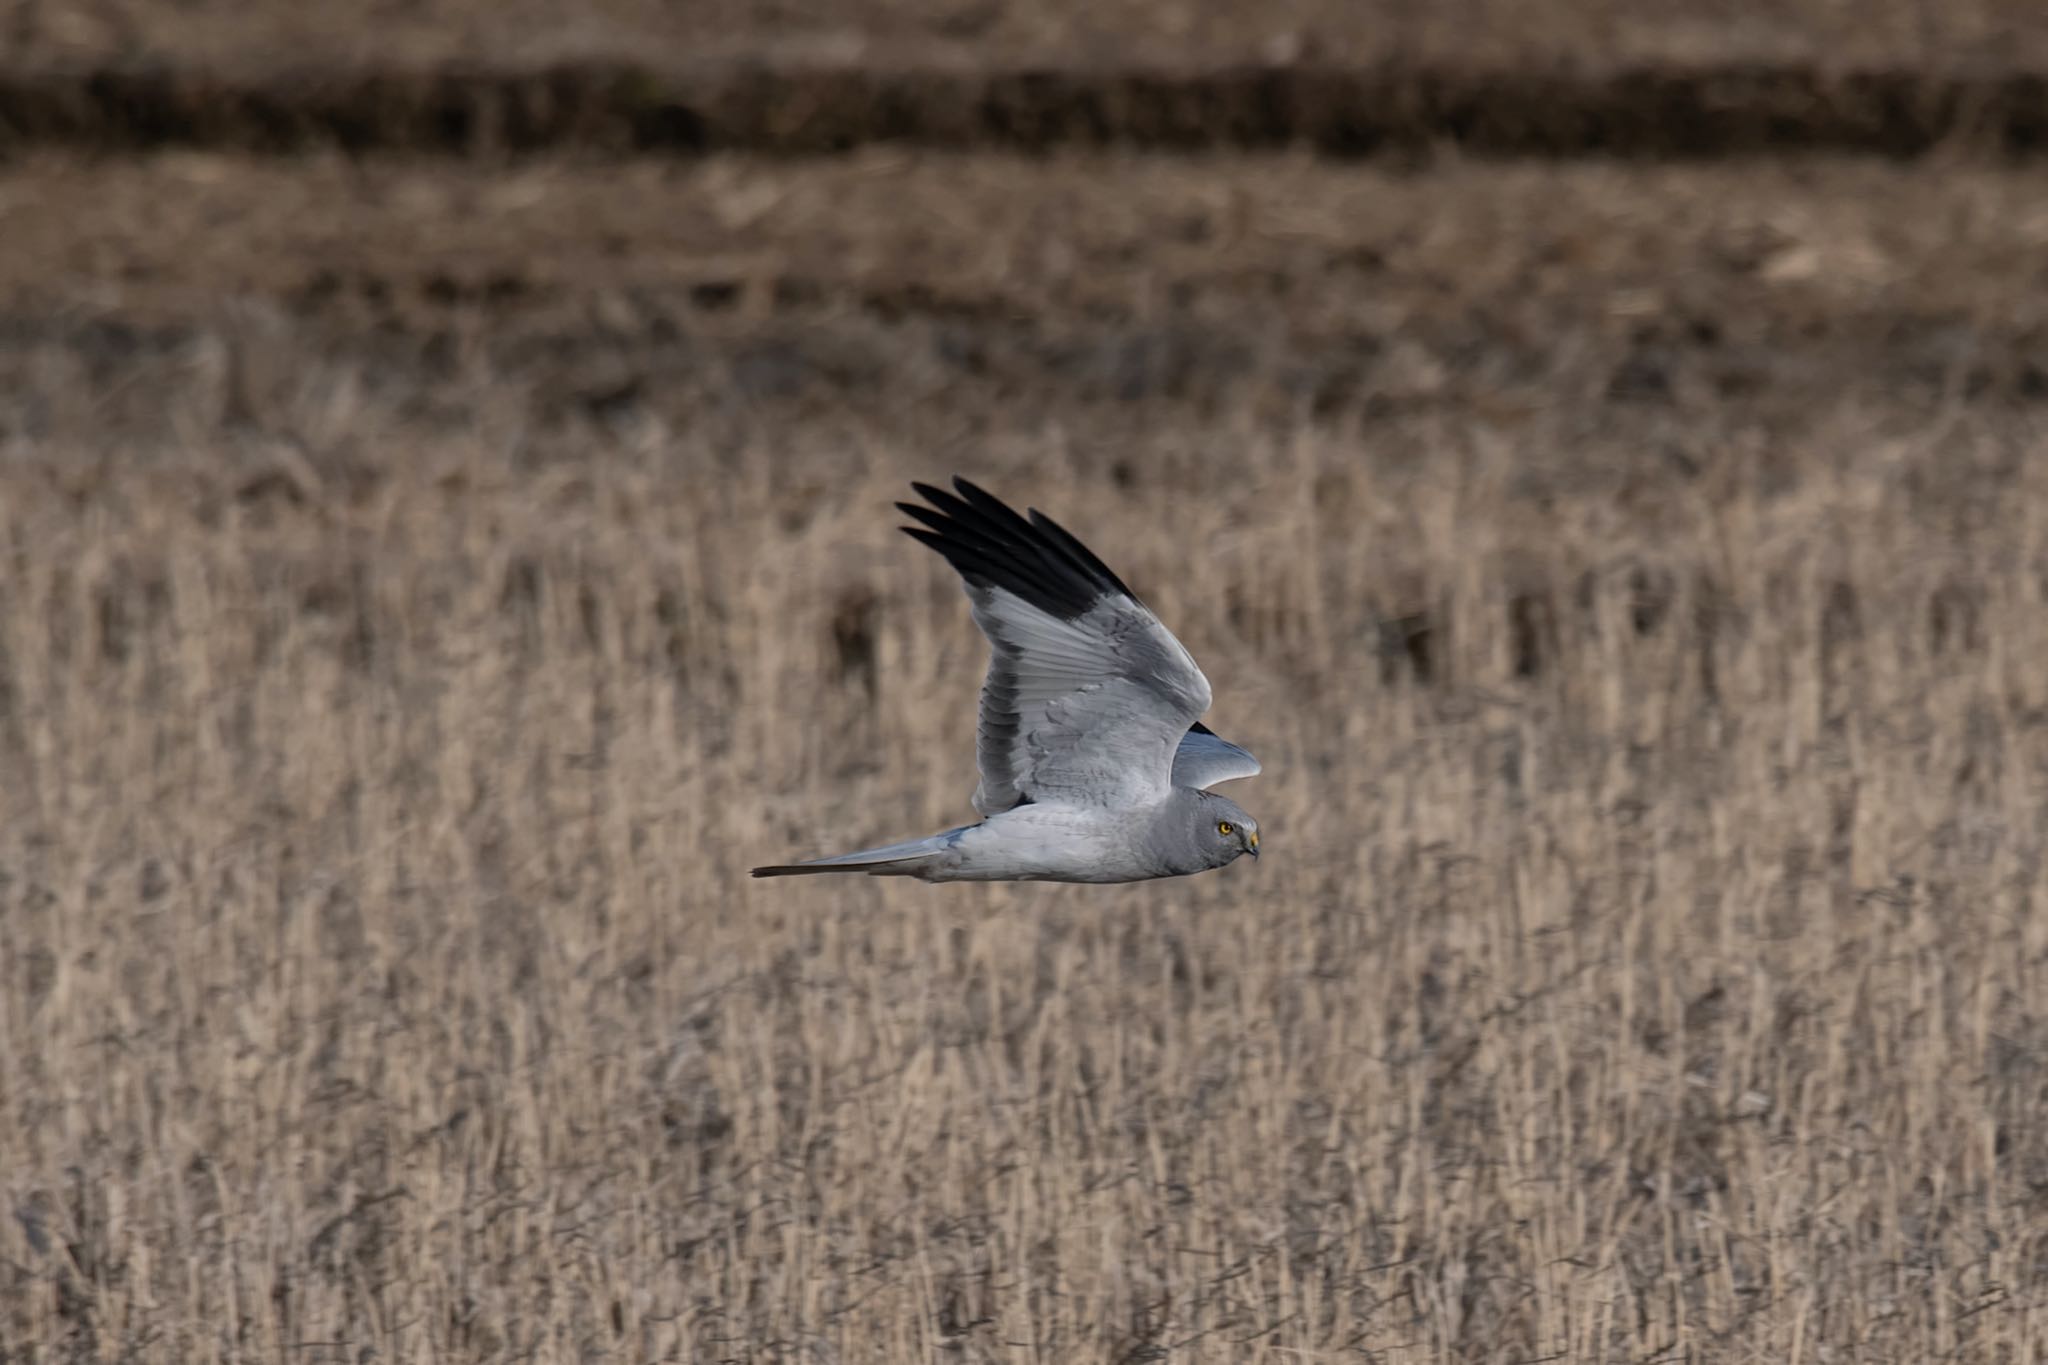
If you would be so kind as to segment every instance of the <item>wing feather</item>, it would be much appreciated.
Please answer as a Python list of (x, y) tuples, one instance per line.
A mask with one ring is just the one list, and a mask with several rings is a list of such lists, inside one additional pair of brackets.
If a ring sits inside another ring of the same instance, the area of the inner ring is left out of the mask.
[(1172, 781), (1175, 786), (1202, 789), (1219, 782), (1258, 775), (1262, 769), (1259, 761), (1248, 751), (1219, 737), (1205, 725), (1197, 723), (1187, 732), (1178, 745), (1172, 768)]
[(921, 524), (904, 530), (945, 557), (966, 582), (973, 617), (992, 646), (979, 709), (977, 809), (990, 815), (1032, 800), (1117, 807), (1161, 800), (1173, 784), (1176, 750), (1212, 699), (1208, 682), (1182, 644), (1104, 563), (1058, 523), (1033, 509), (1026, 518), (966, 479), (955, 478), (954, 493), (925, 484), (911, 485), (930, 506), (899, 502), (898, 507)]

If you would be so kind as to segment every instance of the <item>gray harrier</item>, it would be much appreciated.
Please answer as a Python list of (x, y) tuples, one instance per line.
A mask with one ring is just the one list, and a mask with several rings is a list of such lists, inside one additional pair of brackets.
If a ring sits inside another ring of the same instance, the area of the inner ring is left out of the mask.
[(983, 821), (912, 841), (793, 864), (754, 868), (755, 877), (851, 871), (931, 880), (1131, 881), (1198, 873), (1259, 852), (1258, 824), (1234, 803), (1203, 788), (1260, 772), (1256, 758), (1198, 723), (1211, 701), (1210, 685), (1185, 648), (1105, 565), (1066, 530), (1034, 509), (1025, 517), (965, 479), (954, 478), (957, 495), (922, 484), (911, 485), (930, 505), (897, 504), (923, 525), (902, 529), (941, 554), (964, 578), (974, 620), (991, 643), (993, 657), (981, 692), (977, 753), (980, 782), (973, 801)]

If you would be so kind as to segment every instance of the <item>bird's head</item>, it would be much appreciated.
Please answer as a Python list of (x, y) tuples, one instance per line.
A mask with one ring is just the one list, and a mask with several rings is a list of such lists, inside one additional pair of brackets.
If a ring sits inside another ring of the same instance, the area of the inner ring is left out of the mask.
[(1259, 855), (1259, 828), (1257, 822), (1231, 799), (1210, 792), (1202, 792), (1196, 813), (1198, 821), (1197, 836), (1213, 866), (1223, 866), (1246, 852), (1256, 859)]

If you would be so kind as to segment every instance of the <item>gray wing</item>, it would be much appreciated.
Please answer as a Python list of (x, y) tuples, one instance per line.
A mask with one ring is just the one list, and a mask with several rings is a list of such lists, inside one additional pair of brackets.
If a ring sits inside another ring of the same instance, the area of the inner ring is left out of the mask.
[(988, 816), (1034, 800), (1119, 808), (1162, 800), (1171, 788), (1175, 749), (1210, 704), (1211, 687), (1184, 647), (1102, 562), (1055, 522), (1033, 509), (1028, 520), (972, 483), (955, 477), (956, 495), (921, 483), (912, 487), (932, 505), (897, 504), (924, 525), (903, 529), (941, 554), (964, 578), (974, 619), (991, 644), (991, 663), (981, 692), (975, 808)]
[(1217, 736), (1204, 725), (1197, 723), (1181, 738), (1172, 766), (1171, 777), (1173, 786), (1200, 789), (1224, 781), (1254, 776), (1261, 772), (1260, 762), (1248, 751)]

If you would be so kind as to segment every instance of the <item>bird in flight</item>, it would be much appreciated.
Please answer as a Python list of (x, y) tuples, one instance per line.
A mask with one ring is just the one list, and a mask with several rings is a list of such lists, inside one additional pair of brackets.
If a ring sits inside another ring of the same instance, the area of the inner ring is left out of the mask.
[(1211, 702), (1211, 686), (1186, 649), (1116, 575), (1072, 535), (1035, 508), (1026, 517), (962, 477), (951, 492), (920, 483), (911, 486), (930, 505), (896, 504), (921, 525), (901, 529), (942, 555), (964, 579), (973, 618), (992, 646), (980, 700), (975, 805), (983, 820), (920, 839), (792, 864), (753, 868), (755, 877), (848, 872), (915, 877), (926, 880), (1124, 882), (1193, 874), (1259, 855), (1259, 825), (1235, 803), (1206, 789), (1216, 783), (1261, 772), (1252, 754), (1218, 737), (1199, 721)]

